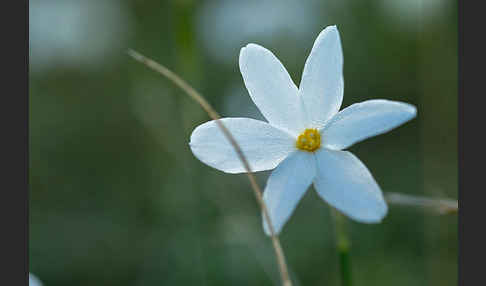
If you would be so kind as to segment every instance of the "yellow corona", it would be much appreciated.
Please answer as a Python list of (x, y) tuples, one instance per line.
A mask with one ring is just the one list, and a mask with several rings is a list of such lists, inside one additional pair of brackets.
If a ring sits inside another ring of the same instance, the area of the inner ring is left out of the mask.
[(298, 136), (296, 143), (296, 147), (301, 150), (311, 152), (313, 152), (321, 147), (321, 137), (318, 130), (316, 129), (306, 129), (303, 133)]

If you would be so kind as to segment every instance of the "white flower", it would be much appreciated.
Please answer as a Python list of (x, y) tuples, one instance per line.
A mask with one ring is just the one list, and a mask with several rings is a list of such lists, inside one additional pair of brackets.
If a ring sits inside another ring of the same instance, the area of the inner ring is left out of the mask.
[[(269, 123), (247, 118), (225, 118), (221, 119), (240, 145), (254, 172), (275, 169), (269, 177), (263, 196), (275, 231), (279, 233), (309, 186), (313, 183), (318, 195), (329, 204), (354, 220), (365, 223), (379, 223), (387, 213), (387, 205), (378, 185), (365, 165), (352, 153), (342, 150), (361, 140), (386, 132), (415, 117), (417, 108), (407, 103), (377, 99), (354, 104), (340, 111), (343, 95), (343, 59), (339, 33), (336, 26), (329, 26), (320, 33), (306, 62), (299, 89), (293, 82), (285, 68), (270, 51), (256, 44), (249, 44), (241, 49), (239, 63), (245, 84), (252, 99)], [(197, 127), (191, 135), (190, 147), (197, 158), (209, 166), (228, 173), (241, 173), (246, 171), (233, 148), (214, 122), (210, 121)], [(264, 220), (265, 233), (270, 233)]]

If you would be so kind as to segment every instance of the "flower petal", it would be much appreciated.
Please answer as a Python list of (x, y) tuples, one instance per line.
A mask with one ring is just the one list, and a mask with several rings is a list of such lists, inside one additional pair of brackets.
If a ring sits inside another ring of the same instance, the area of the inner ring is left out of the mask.
[[(279, 164), (268, 179), (265, 190), (263, 194), (263, 198), (267, 206), (274, 231), (278, 234), (292, 213), (310, 185), (315, 176), (315, 161), (314, 157), (311, 153), (296, 151)], [(262, 216), (265, 234), (270, 235), (269, 228), (263, 216)]]
[(335, 151), (322, 148), (316, 153), (317, 169), (317, 174), (314, 183), (315, 188), (320, 197), (324, 199), (329, 204), (353, 219), (365, 223), (378, 223), (383, 219), (387, 212), (387, 205), (384, 199), (381, 191), (378, 185), (367, 168), (358, 158), (348, 151)]
[(246, 86), (253, 101), (270, 124), (296, 135), (305, 129), (305, 125), (302, 102), (298, 94), (298, 90), (285, 68), (272, 52), (256, 44), (249, 44), (240, 50), (239, 65)]
[(339, 33), (336, 26), (327, 26), (319, 35), (316, 40), (309, 56), (306, 61), (299, 89), (301, 95), (303, 100), (308, 119), (313, 126), (317, 128), (321, 128), (327, 120), (337, 113), (340, 108), (342, 102), (344, 85), (343, 76), (343, 57)]
[(416, 116), (416, 108), (411, 104), (394, 101), (384, 100), (379, 99), (377, 100), (370, 100), (354, 104), (342, 110), (329, 121), (321, 132), (322, 141), (325, 147), (332, 149), (339, 150), (346, 148), (357, 142), (361, 141), (367, 138), (384, 133), (408, 121)]
[[(220, 120), (231, 133), (241, 148), (250, 165), (253, 172), (273, 169), (289, 154), (295, 150), (295, 139), (285, 132), (276, 128), (265, 122), (247, 118), (224, 118)], [(199, 160), (212, 167), (227, 173), (240, 173), (245, 172), (244, 166), (238, 157), (236, 152), (217, 125), (214, 120), (200, 125), (192, 132), (189, 144), (193, 153)]]

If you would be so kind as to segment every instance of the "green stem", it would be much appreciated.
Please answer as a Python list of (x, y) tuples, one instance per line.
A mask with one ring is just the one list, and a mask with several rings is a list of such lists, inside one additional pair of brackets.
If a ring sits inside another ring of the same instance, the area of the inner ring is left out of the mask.
[(340, 270), (341, 278), (340, 276), (342, 286), (352, 286), (351, 273), (351, 269), (350, 248), (351, 244), (347, 234), (346, 225), (346, 219), (341, 213), (334, 209), (332, 209), (332, 214), (334, 219), (335, 225), (336, 245), (338, 253), (339, 258)]

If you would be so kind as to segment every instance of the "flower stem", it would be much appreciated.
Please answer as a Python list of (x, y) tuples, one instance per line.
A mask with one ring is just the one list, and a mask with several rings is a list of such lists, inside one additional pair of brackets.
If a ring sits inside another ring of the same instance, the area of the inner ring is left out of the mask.
[(253, 174), (250, 166), (239, 145), (228, 129), (224, 125), (220, 119), (220, 115), (216, 112), (206, 99), (180, 77), (169, 69), (133, 50), (129, 49), (127, 52), (129, 56), (153, 70), (161, 74), (170, 80), (184, 91), (185, 91), (187, 95), (199, 104), (215, 122), (228, 140), (235, 150), (246, 171), (252, 188), (256, 197), (258, 203), (263, 213), (263, 216), (269, 227), (272, 243), (276, 256), (283, 286), (292, 286), (283, 250), (280, 243), (278, 236), (275, 232), (271, 222), (268, 210), (264, 201), (263, 200), (262, 192)]
[(334, 220), (335, 225), (336, 245), (338, 253), (339, 259), (340, 274), (341, 286), (351, 286), (352, 284), (351, 276), (350, 253), (350, 248), (351, 244), (347, 234), (346, 225), (346, 218), (339, 212), (332, 207), (332, 213)]

